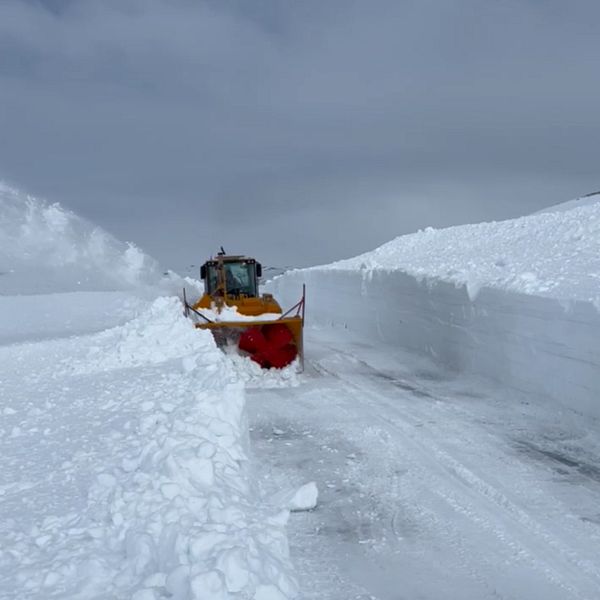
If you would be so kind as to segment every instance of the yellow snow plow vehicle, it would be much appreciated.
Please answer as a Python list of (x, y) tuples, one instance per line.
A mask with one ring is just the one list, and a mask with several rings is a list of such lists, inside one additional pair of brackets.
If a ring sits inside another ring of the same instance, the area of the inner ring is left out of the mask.
[(184, 290), (185, 315), (193, 319), (197, 328), (211, 330), (219, 346), (234, 345), (243, 353), (264, 368), (283, 368), (298, 358), (301, 366), (303, 365), (303, 334), (305, 299), (305, 290), (303, 285), (302, 298), (284, 314), (278, 303), (270, 293), (259, 294), (259, 280), (262, 275), (262, 266), (255, 259), (244, 256), (227, 255), (222, 248), (219, 254), (202, 265), (200, 273), (205, 289), (204, 294), (194, 304), (189, 304)]

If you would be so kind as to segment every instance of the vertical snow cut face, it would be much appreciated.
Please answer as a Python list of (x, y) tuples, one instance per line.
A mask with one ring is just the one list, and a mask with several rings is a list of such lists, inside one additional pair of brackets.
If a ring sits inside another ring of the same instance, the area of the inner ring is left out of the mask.
[(557, 207), (553, 211), (503, 222), (460, 226), (439, 230), (430, 229), (397, 238), (371, 252), (325, 266), (287, 272), (269, 285), (282, 302), (289, 302), (297, 288), (305, 283), (311, 297), (307, 309), (307, 322), (349, 330), (361, 335), (367, 343), (384, 343), (430, 357), (445, 368), (489, 378), (562, 410), (566, 409), (600, 419), (600, 356), (598, 349), (600, 329), (600, 201), (589, 201)]
[[(297, 588), (289, 560), (285, 529), (288, 513), (263, 506), (248, 473), (244, 388), (227, 357), (217, 348), (210, 333), (196, 330), (183, 315), (178, 298), (160, 298), (135, 320), (99, 334), (0, 348), (0, 378), (6, 385), (4, 417), (13, 437), (4, 436), (0, 443), (8, 485), (0, 487), (4, 517), (0, 526), (0, 596), (27, 598), (106, 598), (144, 600), (258, 599), (277, 600), (295, 597)], [(27, 446), (27, 461), (18, 453)], [(37, 365), (33, 374), (26, 365)]]
[(155, 285), (163, 278), (157, 262), (132, 244), (121, 242), (105, 231), (57, 204), (50, 204), (40, 199), (27, 195), (0, 182), (0, 294), (18, 294), (75, 291), (121, 290), (143, 285)]

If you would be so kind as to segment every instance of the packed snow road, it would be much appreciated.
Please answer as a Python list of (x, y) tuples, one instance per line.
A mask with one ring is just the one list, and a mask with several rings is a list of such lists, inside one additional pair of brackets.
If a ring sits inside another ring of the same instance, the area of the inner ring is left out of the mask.
[(299, 484), (313, 477), (321, 491), (317, 510), (291, 516), (288, 533), (303, 598), (344, 599), (519, 599), (592, 600), (600, 597), (600, 459), (598, 425), (568, 411), (548, 410), (541, 401), (473, 379), (457, 378), (422, 360), (395, 350), (374, 347), (332, 330), (307, 329), (307, 368), (297, 388), (249, 391), (248, 403), (255, 464), (266, 491)]

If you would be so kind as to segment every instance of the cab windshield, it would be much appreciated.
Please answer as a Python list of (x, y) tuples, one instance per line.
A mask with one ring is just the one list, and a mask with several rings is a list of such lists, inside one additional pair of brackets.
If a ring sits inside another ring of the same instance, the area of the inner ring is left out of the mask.
[[(255, 265), (244, 262), (224, 262), (225, 278), (225, 283), (227, 294), (231, 296), (242, 296), (255, 297), (257, 294), (255, 272)], [(213, 267), (209, 269), (209, 276), (208, 281), (209, 293), (213, 293), (217, 289), (218, 285), (217, 268)]]

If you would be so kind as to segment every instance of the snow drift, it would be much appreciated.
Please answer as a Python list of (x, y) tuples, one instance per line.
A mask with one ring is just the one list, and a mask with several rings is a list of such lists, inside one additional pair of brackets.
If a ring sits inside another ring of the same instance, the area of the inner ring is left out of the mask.
[(458, 226), (440, 230), (429, 228), (414, 234), (402, 236), (370, 252), (319, 268), (323, 270), (344, 271), (360, 271), (367, 275), (375, 271), (401, 271), (418, 279), (439, 280), (464, 288), (474, 301), (480, 289), (484, 287), (569, 301), (573, 300), (594, 303), (600, 306), (600, 201), (589, 205), (505, 221)]
[(600, 417), (600, 352), (597, 340), (600, 336), (600, 202), (589, 202), (574, 207), (502, 222), (460, 226), (441, 230), (430, 229), (398, 238), (369, 253), (324, 266), (289, 272), (271, 283), (284, 302), (292, 302), (301, 283), (307, 284), (307, 318), (319, 324), (356, 330), (366, 338), (400, 346), (429, 356), (449, 369), (484, 376), (590, 416)]
[(121, 242), (105, 231), (57, 204), (50, 204), (40, 199), (27, 195), (0, 182), (0, 295), (76, 291), (121, 290), (147, 285), (156, 285), (164, 278), (157, 262), (132, 244)]
[(131, 244), (125, 244), (57, 204), (48, 204), (0, 184), (0, 489), (0, 598), (100, 598), (146, 600), (223, 600), (227, 599), (282, 600), (296, 596), (297, 588), (289, 558), (285, 525), (290, 511), (260, 495), (249, 465), (244, 383), (276, 385), (294, 384), (289, 374), (263, 382), (249, 359), (232, 360), (217, 349), (210, 333), (196, 330), (183, 315), (180, 299), (163, 295), (182, 289), (184, 281), (172, 274), (165, 278), (156, 261)]
[(2, 511), (0, 562), (0, 596), (26, 598), (131, 598), (149, 600), (168, 597), (177, 600), (244, 598), (279, 600), (295, 596), (296, 586), (289, 561), (285, 528), (288, 512), (269, 506), (258, 497), (248, 466), (244, 390), (227, 357), (217, 349), (210, 333), (196, 331), (182, 313), (176, 298), (158, 298), (141, 317), (113, 329), (94, 335), (0, 348), (0, 378), (3, 382), (3, 424), (0, 449), (3, 458)]

